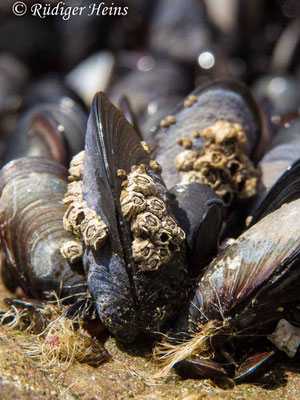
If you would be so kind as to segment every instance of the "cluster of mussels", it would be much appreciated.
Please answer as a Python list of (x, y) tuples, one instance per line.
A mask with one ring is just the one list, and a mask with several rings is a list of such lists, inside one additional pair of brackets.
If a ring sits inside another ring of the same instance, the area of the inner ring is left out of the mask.
[(150, 270), (156, 270), (164, 264), (168, 263), (175, 253), (179, 251), (181, 246), (185, 239), (185, 233), (177, 224), (175, 220), (167, 215), (166, 204), (158, 197), (158, 190), (153, 180), (147, 173), (147, 166), (143, 164), (139, 166), (133, 166), (125, 181), (122, 184), (123, 188), (120, 199), (123, 214), (131, 224), (131, 231), (133, 235), (132, 248), (132, 253), (140, 268), (145, 271)]
[[(43, 116), (33, 120), (32, 140), (25, 141), (26, 155), (34, 153), (40, 157), (24, 157), (7, 163), (0, 172), (0, 227), (1, 249), (5, 257), (2, 273), (6, 285), (15, 292), (18, 286), (32, 299), (50, 299), (53, 291), (69, 303), (68, 316), (96, 318), (124, 345), (158, 341), (162, 333), (167, 339), (155, 353), (163, 363), (162, 375), (174, 366), (182, 376), (227, 378), (232, 376), (238, 382), (252, 377), (272, 360), (279, 349), (291, 356), (295, 354), (300, 341), (298, 336), (300, 294), (299, 241), (300, 150), (299, 133), (285, 134), (278, 144), (278, 136), (264, 156), (258, 155), (261, 143), (265, 141), (257, 105), (247, 87), (237, 81), (221, 80), (198, 88), (157, 126), (148, 145), (124, 116), (101, 91), (95, 95), (87, 124), (84, 150), (72, 152), (73, 160), (66, 162), (69, 172), (59, 163), (62, 140), (41, 142), (40, 137), (60, 137), (62, 129), (47, 122)], [(259, 343), (263, 350), (249, 357), (248, 351)], [(92, 305), (95, 312), (87, 314), (87, 303)], [(45, 158), (45, 146), (53, 146)], [(244, 222), (250, 214), (249, 225)]]

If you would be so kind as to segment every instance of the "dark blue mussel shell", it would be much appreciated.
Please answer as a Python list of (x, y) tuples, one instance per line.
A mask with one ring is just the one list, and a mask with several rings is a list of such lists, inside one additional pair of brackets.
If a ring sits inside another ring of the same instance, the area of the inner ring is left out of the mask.
[[(184, 283), (187, 273), (184, 259), (185, 255), (184, 248), (173, 256), (170, 262), (154, 271), (140, 271), (132, 256), (132, 239), (129, 224), (123, 215), (121, 210), (120, 199), (122, 179), (117, 176), (117, 170), (121, 169), (129, 173), (133, 165), (145, 164), (149, 166), (150, 159), (142, 147), (138, 136), (119, 110), (112, 105), (104, 93), (99, 93), (95, 96), (88, 122), (86, 138), (83, 179), (84, 191), (84, 199), (90, 207), (101, 217), (108, 227), (108, 239), (99, 252), (89, 248), (85, 249), (83, 262), (87, 277), (87, 284), (95, 303), (99, 315), (102, 321), (117, 338), (124, 342), (131, 342), (142, 334), (158, 331), (174, 316), (178, 306), (184, 299)], [(155, 171), (149, 168), (148, 173), (153, 179), (158, 189), (159, 197), (165, 201), (168, 215), (172, 216), (171, 204), (167, 190), (159, 174)]]

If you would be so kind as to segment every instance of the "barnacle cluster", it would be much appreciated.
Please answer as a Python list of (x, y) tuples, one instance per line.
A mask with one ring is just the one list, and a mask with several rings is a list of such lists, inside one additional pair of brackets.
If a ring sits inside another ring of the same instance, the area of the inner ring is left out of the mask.
[(160, 122), (160, 126), (163, 127), (169, 127), (171, 125), (176, 123), (176, 117), (172, 115), (170, 115), (168, 116)]
[(224, 120), (220, 120), (203, 130), (200, 135), (204, 140), (204, 144), (200, 152), (184, 146), (185, 149), (176, 156), (175, 163), (177, 170), (182, 171), (182, 182), (197, 182), (209, 185), (223, 200), (226, 205), (230, 205), (235, 197), (239, 199), (244, 199), (252, 197), (256, 194), (259, 174), (246, 154), (245, 149), (247, 142), (246, 136), (241, 125)]
[(63, 222), (65, 230), (72, 232), (78, 239), (83, 240), (88, 247), (93, 247), (96, 251), (102, 246), (106, 239), (107, 235), (107, 226), (96, 212), (89, 208), (87, 204), (83, 199), (82, 192), (83, 185), (82, 176), (84, 157), (84, 151), (82, 151), (73, 158), (70, 165), (69, 171), (70, 175), (68, 179), (72, 182), (68, 184), (67, 191), (63, 200), (64, 204), (68, 205), (68, 208), (64, 215)]
[(165, 203), (158, 196), (158, 190), (154, 181), (148, 173), (146, 165), (134, 166), (123, 183), (123, 188), (120, 199), (123, 214), (131, 224), (131, 231), (133, 235), (132, 249), (133, 257), (138, 264), (140, 269), (145, 271), (150, 270), (157, 270), (160, 266), (169, 262), (175, 252), (180, 251), (180, 246), (185, 239), (185, 235), (183, 231), (177, 224), (174, 219), (168, 216)]

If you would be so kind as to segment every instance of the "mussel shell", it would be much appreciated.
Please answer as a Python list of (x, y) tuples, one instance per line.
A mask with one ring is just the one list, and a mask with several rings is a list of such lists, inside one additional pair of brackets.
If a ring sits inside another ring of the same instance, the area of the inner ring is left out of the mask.
[(67, 171), (60, 165), (50, 160), (35, 158), (20, 158), (5, 165), (2, 169), (0, 175), (0, 186), (1, 198), (0, 203), (1, 233), (1, 247), (6, 256), (7, 266), (18, 284), (28, 296), (35, 298), (51, 298), (50, 292), (54, 291), (62, 297), (86, 293), (86, 286), (81, 263), (71, 264), (62, 256), (60, 249), (63, 244), (70, 240), (74, 240), (72, 235), (64, 230), (62, 220), (67, 207), (61, 202), (67, 187)]
[(299, 261), (300, 247), (299, 241), (300, 225), (299, 215), (300, 199), (283, 206), (265, 217), (239, 237), (236, 242), (219, 254), (204, 271), (194, 292), (188, 312), (184, 311), (179, 321), (180, 328), (194, 330), (200, 324), (214, 319), (221, 320), (228, 319), (233, 328), (249, 332), (259, 333), (271, 332), (279, 319), (284, 318), (285, 313), (299, 303), (300, 299)]
[(153, 15), (150, 22), (150, 48), (154, 53), (166, 55), (183, 63), (196, 63), (198, 55), (203, 51), (207, 49), (209, 45), (210, 35), (209, 27), (206, 16), (205, 3), (201, 0), (188, 0), (184, 3), (180, 0), (165, 0), (157, 2), (158, 4), (154, 9)]
[[(260, 137), (261, 124), (257, 106), (248, 88), (238, 81), (223, 79), (197, 88), (193, 93), (198, 99), (191, 107), (184, 107), (182, 102), (172, 114), (176, 117), (176, 123), (166, 128), (159, 127), (154, 134), (154, 138), (151, 144), (153, 157), (163, 166), (163, 171), (162, 176), (168, 188), (173, 186), (180, 182), (180, 173), (175, 169), (174, 160), (178, 153), (182, 151), (182, 147), (176, 143), (176, 139), (190, 137), (195, 129), (200, 131), (219, 120), (228, 120), (232, 122), (240, 123), (243, 127), (248, 140), (247, 149), (247, 154), (253, 156)], [(203, 139), (199, 138), (193, 140), (193, 149), (198, 150), (202, 149)]]
[(193, 274), (197, 273), (207, 264), (211, 257), (215, 255), (218, 249), (219, 239), (223, 217), (223, 203), (215, 193), (207, 185), (196, 183), (182, 183), (171, 188), (169, 192), (174, 203), (173, 209), (177, 220), (184, 231), (185, 231), (189, 254), (189, 271)]
[(282, 116), (292, 113), (297, 112), (298, 107), (300, 99), (299, 90), (300, 86), (299, 82), (296, 78), (292, 76), (278, 75), (272, 75), (270, 76), (264, 76), (258, 79), (254, 85), (253, 91), (256, 97), (260, 100), (266, 98), (270, 100), (274, 107), (275, 114), (278, 114)]
[(266, 211), (271, 212), (286, 202), (294, 200), (298, 198), (299, 190), (299, 163), (296, 161), (300, 159), (300, 121), (296, 120), (288, 128), (281, 128), (277, 134), (271, 142), (270, 149), (264, 156), (260, 162), (259, 167), (261, 171), (261, 180), (258, 194), (253, 200), (249, 208), (249, 214), (256, 217), (251, 220), (251, 226), (255, 223), (264, 215), (266, 215)]
[[(86, 139), (83, 183), (84, 187), (84, 198), (88, 205), (101, 217), (108, 227), (108, 239), (99, 252), (87, 247), (84, 256), (84, 266), (87, 276), (88, 287), (94, 299), (100, 318), (115, 335), (119, 339), (125, 342), (131, 342), (142, 333), (159, 330), (176, 311), (176, 306), (181, 300), (183, 290), (182, 286), (186, 275), (182, 252), (176, 253), (169, 263), (154, 271), (147, 272), (139, 270), (132, 256), (131, 244), (132, 240), (128, 222), (123, 215), (121, 210), (120, 199), (122, 179), (117, 176), (117, 170), (121, 169), (129, 173), (133, 165), (145, 164), (149, 166), (150, 159), (141, 146), (139, 138), (122, 114), (114, 107), (103, 93), (99, 93), (95, 97), (91, 113), (89, 118)], [(160, 198), (166, 202), (167, 212), (171, 216), (171, 205), (166, 188), (158, 173), (149, 168), (148, 173), (154, 180), (158, 188)]]
[(128, 98), (137, 117), (146, 110), (150, 102), (158, 100), (167, 96), (179, 95), (184, 93), (191, 88), (189, 79), (186, 75), (185, 70), (181, 66), (169, 61), (156, 59), (148, 55), (144, 56), (146, 67), (139, 65), (143, 63), (143, 56), (137, 62), (137, 67), (133, 69), (112, 85), (109, 91), (109, 97), (115, 105), (118, 105), (121, 97), (125, 94)]
[(22, 103), (23, 110), (27, 110), (32, 108), (43, 103), (57, 103), (62, 97), (66, 97), (72, 100), (77, 103), (84, 109), (84, 104), (81, 98), (61, 79), (59, 75), (55, 74), (48, 74), (33, 82), (27, 89), (23, 96)]
[[(300, 154), (298, 154), (298, 160), (287, 168), (284, 172), (275, 183), (271, 187), (265, 196), (260, 196), (258, 204), (253, 214), (250, 225), (251, 226), (253, 225), (266, 215), (274, 211), (280, 207), (284, 204), (300, 198)], [(292, 148), (289, 154), (289, 155), (293, 154)], [(275, 169), (275, 173), (279, 171)], [(270, 165), (274, 167), (273, 163)], [(279, 146), (280, 149), (283, 146)]]
[(283, 127), (279, 129), (277, 134), (274, 137), (269, 148), (272, 149), (280, 145), (287, 144), (289, 144), (295, 146), (300, 146), (300, 118), (297, 118), (292, 121), (288, 123)]
[(25, 84), (29, 77), (29, 72), (24, 64), (16, 58), (10, 55), (5, 53), (1, 53), (0, 58), (0, 115), (6, 112), (14, 111), (20, 104), (21, 100), (20, 96), (24, 88)]
[(5, 162), (18, 158), (28, 156), (43, 157), (52, 159), (68, 167), (68, 165), (72, 157), (82, 150), (84, 146), (84, 137), (86, 126), (87, 117), (83, 109), (71, 99), (66, 97), (61, 97), (56, 99), (54, 103), (43, 103), (32, 108), (19, 117), (15, 131), (12, 135), (8, 144)]
[(139, 128), (139, 124), (138, 124), (136, 116), (128, 99), (125, 95), (121, 97), (119, 107), (125, 117), (129, 123), (130, 123), (141, 140), (143, 140), (143, 136)]
[(176, 107), (182, 100), (182, 96), (176, 95), (172, 95), (174, 96), (162, 97), (156, 100), (151, 101), (148, 105), (146, 110), (141, 114), (140, 119), (140, 125), (144, 140), (151, 144), (156, 133), (157, 127), (160, 123), (166, 116), (171, 114)]

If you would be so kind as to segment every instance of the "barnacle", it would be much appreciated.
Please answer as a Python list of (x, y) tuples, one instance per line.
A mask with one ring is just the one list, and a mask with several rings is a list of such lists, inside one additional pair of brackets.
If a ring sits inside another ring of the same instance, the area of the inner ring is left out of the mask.
[(142, 213), (137, 215), (137, 216), (134, 222), (132, 223), (131, 228), (134, 233), (139, 236), (143, 236), (145, 235), (150, 236), (155, 234), (158, 230), (161, 224), (158, 218), (153, 214), (149, 212), (144, 212)]
[(71, 240), (66, 242), (65, 242), (61, 248), (60, 247), (61, 254), (62, 254), (64, 258), (68, 259), (71, 264), (75, 263), (81, 259), (83, 254), (83, 249), (81, 241)]
[(176, 140), (177, 144), (181, 145), (184, 149), (191, 149), (193, 145), (193, 141), (189, 138), (179, 138)]
[(181, 152), (176, 156), (175, 161), (175, 165), (177, 169), (177, 170), (184, 171), (188, 171), (193, 169), (194, 164), (197, 160), (200, 154), (196, 151), (190, 150), (186, 150)]
[(120, 197), (121, 206), (123, 214), (131, 223), (131, 231), (133, 235), (132, 248), (132, 254), (140, 269), (145, 271), (157, 270), (160, 266), (169, 262), (172, 257), (173, 253), (180, 250), (180, 246), (185, 238), (184, 232), (178, 227), (176, 222), (171, 217), (167, 216), (166, 206), (163, 200), (157, 196), (158, 190), (153, 179), (148, 175), (147, 167), (143, 165), (132, 167), (132, 170), (123, 183), (123, 190)]
[(144, 195), (141, 193), (132, 191), (130, 192), (123, 190), (121, 193), (121, 199), (120, 197), (123, 215), (129, 220), (130, 220), (137, 214), (143, 211), (146, 207), (146, 201)]
[(67, 205), (70, 205), (72, 202), (80, 200), (83, 200), (82, 193), (82, 188), (83, 186), (82, 181), (73, 181), (67, 185), (67, 192), (64, 198), (63, 203)]
[(69, 172), (69, 180), (72, 181), (78, 181), (82, 179), (83, 166), (85, 154), (85, 151), (83, 150), (72, 158), (70, 165)]
[(80, 239), (82, 239), (81, 230), (80, 228), (81, 224), (85, 217), (84, 209), (86, 204), (82, 201), (73, 201), (69, 206), (67, 210), (64, 215), (63, 220), (64, 229), (67, 231), (71, 232)]
[(136, 261), (147, 261), (153, 255), (154, 251), (154, 244), (148, 239), (144, 240), (139, 238), (135, 238), (132, 243), (132, 249), (133, 255)]
[(163, 201), (157, 197), (153, 196), (149, 197), (148, 197), (146, 201), (147, 209), (146, 207), (147, 211), (148, 211), (155, 215), (159, 218), (162, 218), (166, 213), (166, 207)]
[(151, 153), (150, 148), (147, 142), (145, 141), (141, 141), (141, 144), (143, 148), (146, 153), (146, 154), (150, 154)]
[[(71, 162), (71, 166), (69, 170), (70, 174), (69, 178), (72, 182), (67, 186), (67, 190), (63, 202), (69, 206), (63, 217), (63, 221), (64, 229), (73, 233), (78, 239), (83, 240), (88, 247), (92, 247), (97, 251), (105, 241), (107, 236), (107, 226), (96, 212), (89, 208), (87, 204), (83, 199), (82, 191), (83, 189), (83, 184), (81, 180), (84, 155), (84, 151), (74, 157)], [(66, 252), (68, 250), (64, 249), (62, 251)]]
[(145, 195), (145, 196), (150, 195), (155, 195), (159, 192), (155, 184), (153, 179), (147, 174), (144, 172), (144, 168), (140, 166), (135, 170), (128, 175), (128, 178), (127, 191), (139, 192)]
[(246, 154), (247, 139), (242, 126), (237, 123), (233, 123), (224, 120), (220, 120), (203, 130), (200, 134), (204, 141), (203, 147), (201, 153), (191, 150), (182, 151), (175, 157), (175, 165), (177, 169), (182, 172), (182, 182), (197, 182), (209, 185), (224, 201), (226, 205), (230, 205), (235, 197), (242, 199), (251, 197), (256, 194), (259, 174)]
[(172, 124), (175, 124), (176, 122), (176, 117), (172, 115), (170, 115), (168, 116), (160, 122), (160, 126), (163, 127), (168, 127)]
[(107, 227), (101, 218), (94, 213), (90, 218), (85, 218), (82, 224), (83, 228), (82, 229), (82, 234), (84, 242), (87, 246), (92, 247), (96, 250), (100, 249), (105, 240), (107, 236)]
[(190, 95), (184, 102), (184, 107), (191, 107), (194, 103), (198, 101), (197, 97), (194, 95)]
[(162, 168), (160, 164), (156, 161), (155, 160), (151, 160), (149, 164), (150, 168), (155, 171), (159, 173), (163, 172), (162, 171)]

